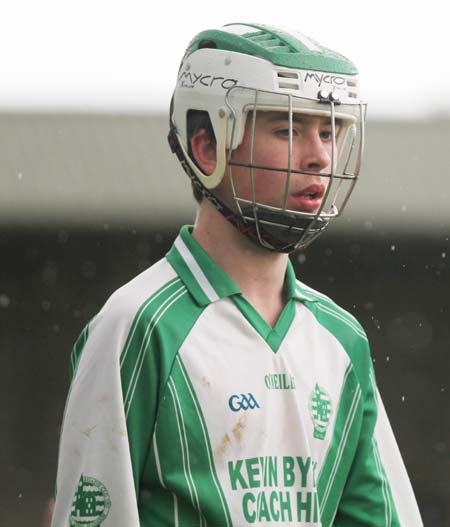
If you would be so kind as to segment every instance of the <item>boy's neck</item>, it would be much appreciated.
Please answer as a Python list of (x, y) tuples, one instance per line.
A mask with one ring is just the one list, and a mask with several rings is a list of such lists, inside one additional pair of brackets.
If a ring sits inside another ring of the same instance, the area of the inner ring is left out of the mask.
[(205, 199), (199, 207), (193, 232), (193, 236), (205, 250), (233, 280), (241, 290), (243, 295), (253, 306), (266, 321), (269, 325), (274, 326), (285, 304), (284, 291), (284, 280), (288, 258), (286, 254), (272, 252), (260, 247), (240, 233)]

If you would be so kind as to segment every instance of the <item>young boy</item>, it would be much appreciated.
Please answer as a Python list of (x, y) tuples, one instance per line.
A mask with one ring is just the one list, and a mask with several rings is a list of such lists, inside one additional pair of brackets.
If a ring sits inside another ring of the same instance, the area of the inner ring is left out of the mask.
[(287, 253), (307, 246), (342, 211), (356, 181), (362, 152), (365, 106), (360, 97), (356, 67), (344, 57), (303, 36), (260, 25), (234, 24), (198, 34), (191, 42), (182, 61), (172, 103), (169, 142), (192, 181), (199, 207), (194, 228), (184, 226), (167, 256), (116, 292), (80, 336), (72, 354), (72, 382), (63, 423), (53, 526), (155, 527), (160, 526), (240, 526), (249, 525), (371, 527), (391, 526), (420, 527), (422, 523), (415, 499), (376, 387), (367, 338), (357, 321), (326, 297), (296, 280)]

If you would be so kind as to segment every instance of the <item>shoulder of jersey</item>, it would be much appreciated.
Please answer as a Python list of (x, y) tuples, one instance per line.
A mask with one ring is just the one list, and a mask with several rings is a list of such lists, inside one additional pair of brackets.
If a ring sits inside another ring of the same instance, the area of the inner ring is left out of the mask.
[(174, 290), (184, 287), (181, 282), (178, 276), (165, 258), (163, 258), (115, 291), (109, 298), (91, 324), (93, 326), (97, 324), (103, 319), (113, 320), (122, 323), (133, 320), (143, 305), (148, 304), (154, 299), (163, 299), (168, 295), (172, 294)]
[(367, 336), (365, 330), (356, 318), (349, 312), (340, 306), (329, 297), (305, 284), (297, 279), (296, 284), (298, 288), (302, 293), (305, 292), (317, 305), (318, 309), (340, 319), (349, 326), (364, 339), (367, 340)]

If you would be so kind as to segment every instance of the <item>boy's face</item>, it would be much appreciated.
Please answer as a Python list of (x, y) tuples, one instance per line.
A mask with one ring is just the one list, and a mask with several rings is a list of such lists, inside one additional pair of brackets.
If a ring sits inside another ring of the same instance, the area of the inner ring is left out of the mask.
[[(252, 200), (254, 195), (255, 201), (262, 204), (277, 207), (282, 207), (287, 196), (286, 208), (290, 210), (313, 213), (319, 209), (330, 178), (319, 174), (330, 174), (332, 158), (332, 132), (330, 118), (293, 113), (292, 137), (291, 169), (313, 173), (309, 175), (292, 173), (288, 189), (286, 189), (287, 173), (275, 169), (287, 169), (289, 154), (289, 127), (288, 114), (283, 112), (260, 111), (256, 114), (253, 144), (253, 161), (251, 158), (253, 115), (249, 113), (242, 143), (231, 155), (233, 181), (236, 197)], [(232, 206), (233, 198), (227, 169), (225, 178), (216, 190), (218, 196)], [(235, 162), (267, 167), (270, 169), (253, 168), (253, 190), (249, 167), (235, 166)], [(335, 128), (337, 137), (340, 126), (337, 122)]]

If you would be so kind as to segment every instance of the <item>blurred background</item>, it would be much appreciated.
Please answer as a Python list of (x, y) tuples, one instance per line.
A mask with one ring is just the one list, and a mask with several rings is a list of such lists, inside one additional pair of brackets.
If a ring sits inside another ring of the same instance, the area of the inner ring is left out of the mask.
[(236, 21), (257, 21), (295, 28), (352, 58), (359, 66), (369, 105), (366, 154), (361, 177), (344, 216), (308, 249), (291, 257), (300, 279), (332, 297), (361, 321), (369, 335), (380, 389), (427, 527), (450, 527), (450, 320), (450, 166), (448, 155), (450, 140), (450, 70), (444, 20), (437, 0), (430, 0), (424, 8), (401, 1), (395, 3), (382, 0), (361, 10), (359, 2), (283, 3), (283, 9), (231, 0), (214, 16), (207, 1), (155, 7), (142, 1), (43, 1), (36, 3), (19, 0), (2, 5), (0, 51), (0, 361), (2, 377), (0, 387), (1, 444), (0, 453), (0, 527), (43, 526), (46, 504), (54, 489), (60, 424), (69, 383), (69, 360), (72, 344), (85, 324), (114, 290), (166, 254), (181, 224), (193, 222), (195, 211), (189, 183), (167, 145), (167, 111), (179, 61), (190, 39), (200, 30)]

